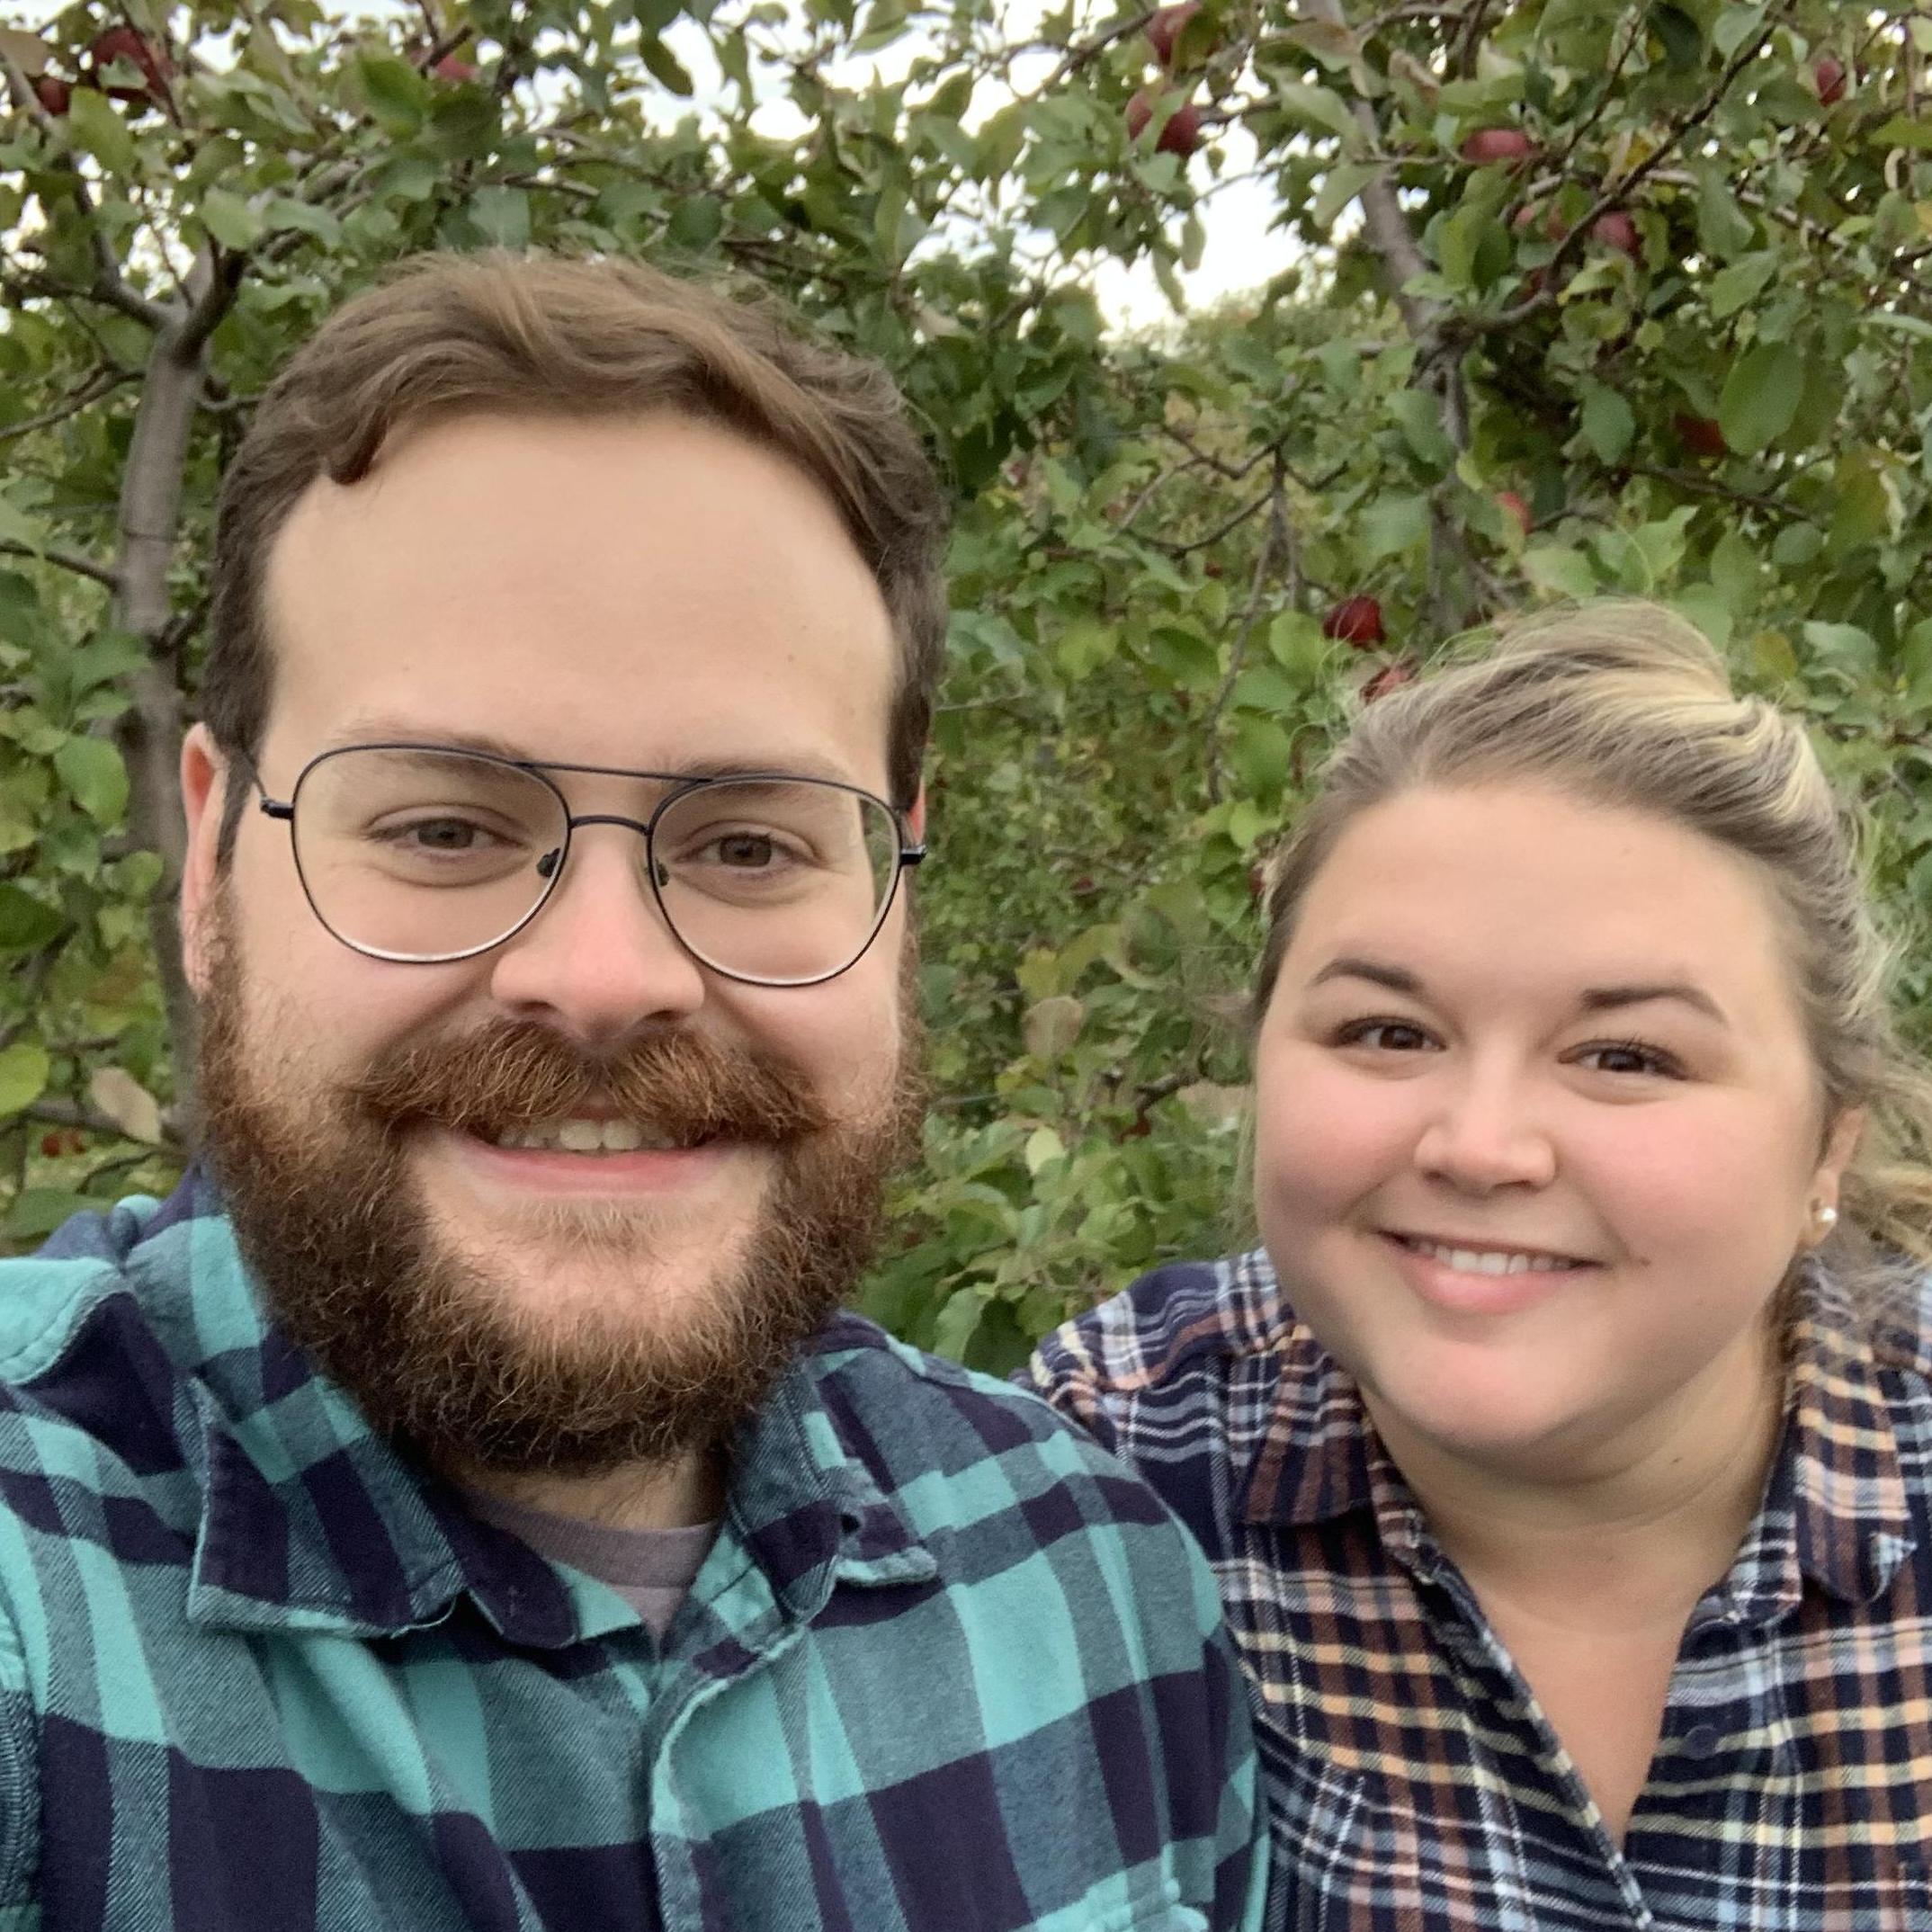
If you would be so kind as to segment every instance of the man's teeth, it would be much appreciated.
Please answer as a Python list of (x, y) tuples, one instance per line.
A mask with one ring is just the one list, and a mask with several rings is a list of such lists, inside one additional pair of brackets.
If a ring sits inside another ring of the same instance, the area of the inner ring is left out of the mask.
[(507, 1130), (494, 1138), (498, 1147), (588, 1153), (674, 1149), (685, 1144), (656, 1128), (634, 1121), (568, 1118), (526, 1128)]
[(1428, 1256), (1455, 1271), (1484, 1275), (1505, 1275), (1537, 1271), (1573, 1270), (1588, 1265), (1568, 1257), (1552, 1255), (1451, 1248), (1429, 1241), (1403, 1237), (1403, 1244), (1417, 1252)]

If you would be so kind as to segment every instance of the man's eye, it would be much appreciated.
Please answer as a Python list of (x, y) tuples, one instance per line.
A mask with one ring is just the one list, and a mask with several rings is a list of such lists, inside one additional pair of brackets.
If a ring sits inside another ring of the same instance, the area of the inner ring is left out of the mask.
[(714, 841), (712, 849), (719, 863), (729, 867), (749, 869), (769, 867), (778, 855), (774, 839), (768, 835), (743, 832), (723, 836)]
[(1430, 1043), (1430, 1038), (1422, 1029), (1411, 1023), (1382, 1019), (1354, 1021), (1343, 1026), (1334, 1038), (1337, 1045), (1362, 1045), (1375, 1051), (1407, 1052), (1426, 1049)]
[(471, 821), (449, 817), (412, 822), (378, 829), (377, 837), (407, 850), (453, 853), (475, 852), (496, 841), (493, 834)]

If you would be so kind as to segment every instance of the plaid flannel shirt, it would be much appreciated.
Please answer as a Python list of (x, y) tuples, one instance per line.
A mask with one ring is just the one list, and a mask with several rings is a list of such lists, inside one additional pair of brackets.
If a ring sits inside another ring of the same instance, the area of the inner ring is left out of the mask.
[(1928, 1466), (1932, 1449), (1932, 1304), (1854, 1310), (1847, 1293), (1814, 1268), (1801, 1286), (1785, 1430), (1759, 1512), (1731, 1570), (1688, 1620), (1651, 1770), (1622, 1844), (1614, 1842), (1535, 1701), (1374, 1436), (1355, 1388), (1286, 1305), (1265, 1255), (1165, 1267), (1046, 1341), (1031, 1367), (1034, 1382), (1151, 1480), (1209, 1551), (1252, 1685), (1275, 1845), (1273, 1923), (1308, 1932), (1603, 1932), (1629, 1928), (1724, 1932), (1926, 1932), (1932, 1925), (1932, 1548)]
[(1258, 1924), (1262, 1859), (1245, 1699), (1204, 1564), (1152, 1494), (1033, 1398), (915, 1354), (856, 1319), (838, 1318), (734, 1443), (724, 1527), (662, 1648), (615, 1592), (483, 1524), (389, 1447), (265, 1320), (208, 1184), (193, 1176), (165, 1206), (141, 1200), (67, 1224), (38, 1257), (0, 1264), (0, 1929), (49, 1932), (1193, 1932)]

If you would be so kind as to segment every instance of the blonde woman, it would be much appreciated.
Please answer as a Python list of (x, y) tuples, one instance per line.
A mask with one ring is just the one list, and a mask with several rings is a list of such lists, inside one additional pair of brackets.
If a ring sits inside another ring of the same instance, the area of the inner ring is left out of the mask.
[(1928, 1233), (1924, 1086), (1892, 1030), (1884, 965), (1843, 817), (1800, 726), (1760, 699), (1735, 696), (1710, 647), (1661, 609), (1616, 604), (1519, 629), (1488, 657), (1382, 701), (1364, 716), (1278, 856), (1255, 1010), (1256, 1201), (1265, 1252), (1159, 1271), (1046, 1342), (1032, 1368), (1041, 1388), (1160, 1486), (1213, 1559), (1254, 1689), (1271, 1790), (1281, 1922), (1312, 1932), (1565, 1932), (1622, 1927), (1861, 1932), (1932, 1926), (1931, 1349), (1916, 1269)]

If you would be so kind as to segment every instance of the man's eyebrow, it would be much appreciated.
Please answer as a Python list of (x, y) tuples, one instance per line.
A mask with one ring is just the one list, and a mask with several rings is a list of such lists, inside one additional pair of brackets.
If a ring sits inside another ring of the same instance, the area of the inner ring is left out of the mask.
[(1579, 1003), (1586, 1013), (1597, 1013), (1654, 1001), (1668, 1000), (1683, 1003), (1727, 1027), (1730, 1020), (1717, 1002), (1699, 988), (1687, 981), (1662, 981), (1586, 988)]
[[(470, 752), (518, 764), (570, 770), (575, 761), (551, 761), (533, 753), (531, 748), (487, 732), (428, 727), (417, 721), (391, 715), (356, 718), (332, 738), (332, 749), (346, 749), (360, 746), (404, 744), (435, 750)], [(819, 754), (792, 751), (768, 756), (714, 756), (684, 761), (664, 766), (581, 767), (586, 769), (621, 771), (650, 770), (675, 779), (727, 778), (756, 772), (827, 780), (847, 785), (854, 782), (847, 772)]]

